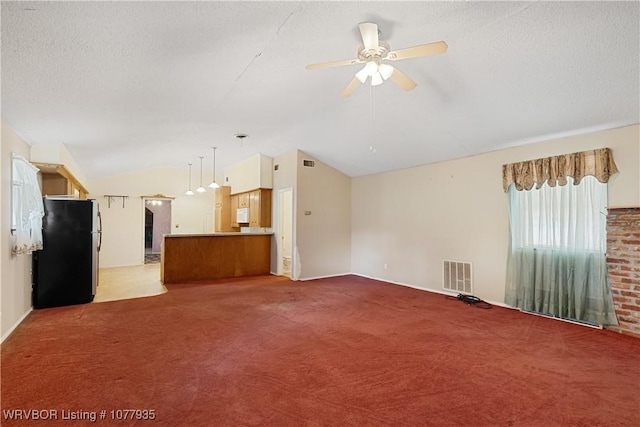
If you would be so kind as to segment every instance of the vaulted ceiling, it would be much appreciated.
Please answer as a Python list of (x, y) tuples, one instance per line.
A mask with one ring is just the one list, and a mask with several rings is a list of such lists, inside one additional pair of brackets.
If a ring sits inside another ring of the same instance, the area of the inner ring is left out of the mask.
[[(640, 123), (640, 2), (93, 2), (1, 2), (2, 120), (32, 145), (64, 143), (89, 178), (163, 166), (185, 167), (203, 154), (209, 160), (216, 145), (219, 170), (259, 153), (274, 157), (297, 147), (352, 177), (472, 155), (559, 136)], [(354, 58), (361, 41), (357, 25), (362, 22), (374, 22), (393, 50), (443, 40), (450, 46), (445, 54), (397, 61), (393, 64), (419, 84), (415, 90), (404, 92), (390, 81), (374, 88), (364, 84), (345, 100), (339, 95), (362, 65), (308, 71), (306, 64)], [(233, 136), (239, 132), (250, 136), (241, 142)]]

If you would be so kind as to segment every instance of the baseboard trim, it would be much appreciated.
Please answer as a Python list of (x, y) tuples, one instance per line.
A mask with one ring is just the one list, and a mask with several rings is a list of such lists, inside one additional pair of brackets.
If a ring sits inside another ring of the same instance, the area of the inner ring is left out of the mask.
[(328, 278), (338, 277), (345, 276), (353, 274), (348, 272), (347, 273), (343, 273), (328, 275), (318, 276), (306, 278), (299, 278), (296, 280), (301, 281), (305, 281), (321, 279)]
[[(514, 308), (515, 309), (525, 314), (527, 314), (545, 318), (553, 320), (557, 320), (569, 323), (587, 327), (595, 329), (604, 330), (603, 325), (599, 325), (591, 324), (584, 322), (575, 321), (570, 319), (566, 319), (547, 315), (541, 313), (537, 313), (520, 309), (518, 308)], [(508, 308), (512, 308), (514, 307), (510, 307)]]
[(28, 311), (22, 315), (14, 325), (0, 338), (0, 343), (4, 342), (6, 338), (8, 338), (24, 319), (34, 310), (31, 306)]
[[(370, 279), (411, 288), (418, 290), (439, 294), (447, 296), (456, 296), (459, 294), (455, 292), (418, 287), (417, 286), (408, 284), (375, 277), (357, 273), (351, 273), (351, 274), (362, 277)], [(484, 300), (492, 305), (498, 306), (506, 308), (514, 308), (501, 302), (497, 302)]]

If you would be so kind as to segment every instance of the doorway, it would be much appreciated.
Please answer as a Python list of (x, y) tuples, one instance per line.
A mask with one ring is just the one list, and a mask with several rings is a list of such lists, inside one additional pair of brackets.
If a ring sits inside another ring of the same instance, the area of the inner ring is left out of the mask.
[(278, 263), (277, 274), (283, 276), (292, 277), (293, 255), (293, 188), (278, 190), (278, 251)]
[(160, 263), (161, 248), (163, 236), (171, 233), (171, 200), (163, 199), (154, 199), (150, 198), (144, 200), (144, 233), (143, 237), (144, 257), (144, 263)]

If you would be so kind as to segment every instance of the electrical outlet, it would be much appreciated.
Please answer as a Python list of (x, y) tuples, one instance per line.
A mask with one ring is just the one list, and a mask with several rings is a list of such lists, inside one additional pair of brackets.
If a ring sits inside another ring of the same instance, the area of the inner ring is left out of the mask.
[(387, 263), (383, 263), (385, 264), (383, 266), (386, 271), (388, 267)]

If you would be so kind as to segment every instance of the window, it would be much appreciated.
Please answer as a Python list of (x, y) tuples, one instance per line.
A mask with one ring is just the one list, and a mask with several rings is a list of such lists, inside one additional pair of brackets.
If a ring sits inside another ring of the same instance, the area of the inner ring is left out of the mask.
[(509, 203), (512, 228), (512, 248), (547, 248), (564, 249), (568, 251), (593, 251), (604, 254), (606, 247), (606, 223), (607, 185), (599, 182), (591, 175), (583, 179), (580, 185), (575, 186), (571, 177), (567, 177), (568, 185), (552, 187), (545, 183), (539, 190), (517, 191), (513, 185), (509, 188)]

